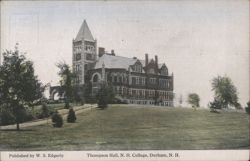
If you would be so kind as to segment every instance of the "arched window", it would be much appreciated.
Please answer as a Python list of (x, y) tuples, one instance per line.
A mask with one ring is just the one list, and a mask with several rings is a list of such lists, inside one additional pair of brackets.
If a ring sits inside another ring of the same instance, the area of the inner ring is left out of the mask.
[(85, 63), (84, 68), (85, 71), (88, 70), (88, 64), (86, 64)]
[(94, 74), (93, 81), (94, 82), (98, 82), (99, 79), (97, 73), (95, 76)]

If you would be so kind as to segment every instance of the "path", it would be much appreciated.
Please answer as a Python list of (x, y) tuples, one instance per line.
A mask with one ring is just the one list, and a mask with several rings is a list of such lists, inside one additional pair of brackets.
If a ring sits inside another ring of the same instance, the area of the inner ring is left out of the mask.
[[(36, 126), (49, 123), (53, 123), (51, 122), (51, 118), (47, 118), (45, 119), (41, 119), (33, 121), (22, 123), (20, 124), (20, 128), (22, 128)], [(96, 105), (86, 104), (83, 106), (79, 106), (73, 107), (73, 108), (75, 112), (75, 114), (77, 114), (87, 111), (91, 110), (91, 109), (96, 107)], [(67, 119), (68, 109), (62, 109), (57, 111), (62, 115), (63, 119)], [(16, 128), (16, 124), (12, 125), (2, 126), (0, 126), (0, 130), (14, 129)]]

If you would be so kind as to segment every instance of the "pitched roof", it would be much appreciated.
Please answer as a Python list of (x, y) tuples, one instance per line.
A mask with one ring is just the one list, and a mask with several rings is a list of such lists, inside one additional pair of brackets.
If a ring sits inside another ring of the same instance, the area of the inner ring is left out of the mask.
[(86, 21), (84, 20), (78, 33), (75, 39), (75, 41), (81, 41), (82, 39), (90, 41), (95, 41), (88, 26)]
[[(94, 69), (98, 69), (102, 68), (103, 63), (105, 66), (105, 68), (109, 68), (109, 69), (113, 68), (120, 69), (124, 69), (128, 70), (128, 68), (132, 65), (133, 65), (139, 60), (144, 68), (145, 66), (145, 60), (141, 60), (136, 58), (129, 58), (120, 56), (116, 56), (105, 54), (103, 56), (98, 59), (94, 66)], [(158, 65), (159, 69), (161, 69), (165, 63), (163, 63)]]
[(105, 68), (111, 68), (126, 69), (126, 71), (129, 67), (129, 66), (134, 64), (138, 59), (128, 58), (127, 57), (115, 56), (105, 54), (97, 60), (95, 67), (95, 69), (102, 68), (102, 64), (104, 63), (105, 64)]

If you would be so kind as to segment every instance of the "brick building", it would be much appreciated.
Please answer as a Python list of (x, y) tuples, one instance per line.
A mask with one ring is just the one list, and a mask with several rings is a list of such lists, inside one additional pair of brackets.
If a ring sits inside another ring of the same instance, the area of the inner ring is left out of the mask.
[(122, 101), (133, 104), (156, 104), (166, 106), (173, 106), (173, 86), (174, 80), (173, 73), (170, 75), (167, 67), (165, 63), (161, 64), (158, 63), (158, 55), (154, 56), (154, 59), (150, 59), (148, 54), (145, 54), (145, 60), (141, 60), (135, 57), (131, 58), (117, 56), (113, 49), (110, 54), (106, 52), (105, 48), (99, 47), (97, 51), (97, 41), (93, 37), (89, 28), (85, 20), (84, 21), (75, 39), (73, 39), (73, 44), (72, 48), (73, 52), (72, 60), (73, 68), (77, 75), (75, 81), (75, 85), (82, 86), (89, 84), (91, 85), (91, 95), (95, 95), (100, 87), (101, 83), (108, 83), (112, 84), (116, 97)]

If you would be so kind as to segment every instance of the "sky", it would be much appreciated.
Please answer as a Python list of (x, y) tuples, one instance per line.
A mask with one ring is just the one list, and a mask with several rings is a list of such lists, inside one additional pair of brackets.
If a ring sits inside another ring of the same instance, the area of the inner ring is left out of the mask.
[(230, 77), (238, 90), (240, 104), (246, 106), (246, 101), (250, 100), (249, 95), (250, 91), (249, 84), (249, 28), (249, 1), (245, 0), (213, 0), (209, 1), (191, 0), (184, 1), (180, 0), (175, 1), (170, 0), (168, 1), (66, 1), (1, 1), (1, 53), (7, 49), (14, 50), (14, 46), (18, 42), (20, 51), (25, 52), (28, 59), (34, 61), (35, 71), (41, 81), (45, 84), (49, 82), (53, 85), (59, 84), (58, 68), (54, 65), (62, 60), (72, 65), (72, 39), (75, 38), (84, 19), (86, 20), (93, 35), (97, 42), (97, 47), (104, 47), (108, 51), (114, 48), (116, 55), (130, 57), (145, 58), (145, 53), (149, 53), (149, 58), (153, 58), (158, 55), (160, 63), (166, 63), (170, 73), (174, 72), (174, 91), (177, 103), (181, 95), (185, 106), (188, 93), (197, 93), (201, 99), (201, 106), (207, 106), (208, 102), (213, 100), (213, 91), (211, 91), (211, 80), (218, 75)]

